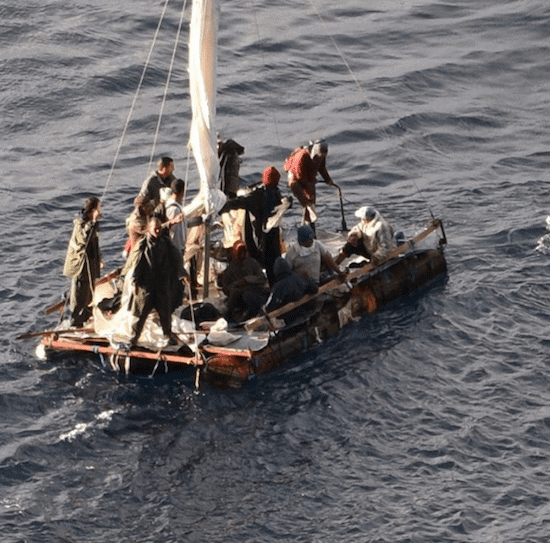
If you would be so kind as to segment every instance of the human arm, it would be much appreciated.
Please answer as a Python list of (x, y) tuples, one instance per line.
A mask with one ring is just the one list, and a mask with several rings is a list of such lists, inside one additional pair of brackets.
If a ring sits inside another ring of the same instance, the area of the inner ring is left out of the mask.
[(317, 169), (318, 173), (320, 174), (324, 181), (328, 185), (335, 185), (326, 167), (326, 158), (323, 156), (317, 156), (312, 160), (316, 161)]
[(330, 270), (337, 274), (341, 278), (339, 279), (344, 279), (346, 274), (339, 269), (338, 265), (333, 258), (329, 251), (322, 245), (321, 256), (321, 260), (323, 265)]

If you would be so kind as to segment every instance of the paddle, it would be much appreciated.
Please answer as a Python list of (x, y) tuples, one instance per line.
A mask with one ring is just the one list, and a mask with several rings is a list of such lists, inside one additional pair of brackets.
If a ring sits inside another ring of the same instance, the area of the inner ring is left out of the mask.
[(340, 203), (340, 207), (342, 218), (342, 231), (347, 232), (348, 230), (347, 225), (345, 220), (342, 193), (341, 189), (337, 184), (333, 183), (333, 185), (337, 188), (339, 196)]
[[(122, 267), (119, 267), (114, 270), (108, 274), (102, 277), (95, 282), (95, 287), (105, 283), (115, 278), (121, 273)], [(60, 310), (64, 306), (66, 302), (66, 298), (65, 298), (56, 303), (44, 309), (46, 315), (48, 315), (58, 310)]]
[(407, 251), (420, 241), (436, 230), (441, 224), (440, 219), (433, 219), (430, 225), (411, 240), (404, 243), (395, 249), (385, 258), (375, 265), (370, 262), (352, 272), (348, 273), (345, 279), (334, 279), (323, 285), (318, 289), (317, 293), (303, 296), (300, 300), (290, 303), (262, 316), (251, 319), (245, 324), (246, 331), (252, 331), (268, 324), (270, 320), (288, 312), (306, 303), (324, 293), (346, 282), (349, 282), (366, 274), (373, 269), (393, 259)]
[(94, 332), (94, 327), (87, 327), (85, 328), (71, 328), (63, 330), (55, 329), (24, 333), (16, 337), (17, 340), (28, 339), (39, 336), (46, 335), (54, 333), (63, 333), (65, 334), (73, 332), (78, 333), (85, 332)]

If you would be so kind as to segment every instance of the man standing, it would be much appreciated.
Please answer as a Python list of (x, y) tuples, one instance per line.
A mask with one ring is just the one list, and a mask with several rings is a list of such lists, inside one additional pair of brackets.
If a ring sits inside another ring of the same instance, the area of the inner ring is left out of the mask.
[(181, 179), (176, 179), (171, 184), (171, 194), (166, 203), (166, 216), (169, 222), (169, 236), (173, 244), (181, 255), (182, 259), (185, 249), (185, 241), (186, 237), (182, 206), (185, 190), (185, 182)]
[(239, 187), (239, 173), (241, 161), (240, 157), (245, 151), (244, 147), (239, 144), (235, 141), (231, 139), (224, 141), (218, 139), (218, 155), (220, 166), (220, 171), (219, 175), (221, 190), (226, 194), (228, 198), (235, 198)]
[(70, 295), (71, 326), (82, 327), (92, 314), (90, 306), (93, 296), (94, 284), (99, 275), (102, 264), (99, 246), (98, 229), (98, 222), (101, 216), (101, 205), (98, 197), (90, 197), (85, 200), (83, 209), (78, 217), (74, 221), (74, 226), (64, 265), (63, 274), (72, 279)]
[(281, 204), (283, 199), (278, 186), (280, 175), (277, 169), (269, 165), (262, 174), (262, 183), (254, 188), (249, 194), (228, 200), (221, 210), (220, 214), (233, 209), (243, 209), (247, 211), (244, 227), (244, 237), (249, 255), (256, 260), (265, 268), (270, 284), (274, 281), (273, 266), (277, 257), (281, 255), (280, 240), (280, 228), (276, 225), (268, 225), (268, 221), (277, 207)]
[(130, 301), (130, 311), (137, 319), (132, 326), (132, 333), (131, 344), (135, 345), (138, 341), (147, 317), (154, 308), (158, 312), (163, 333), (168, 337), (170, 346), (178, 343), (177, 339), (171, 332), (171, 314), (181, 303), (183, 295), (183, 287), (182, 282), (186, 275), (183, 268), (181, 255), (175, 248), (167, 236), (162, 235), (162, 226), (159, 218), (153, 217), (149, 220), (147, 233), (134, 248), (127, 262), (128, 269), (133, 268), (133, 295)]
[(325, 140), (321, 139), (311, 144), (307, 148), (303, 147), (297, 149), (285, 160), (284, 168), (288, 173), (288, 181), (289, 187), (304, 209), (302, 224), (313, 223), (317, 221), (317, 215), (315, 211), (315, 202), (316, 198), (315, 189), (317, 174), (320, 174), (324, 181), (329, 185), (333, 185), (333, 182), (326, 168), (326, 158), (328, 151), (328, 145)]
[(157, 165), (157, 170), (150, 175), (144, 182), (140, 190), (139, 195), (143, 196), (144, 198), (153, 202), (153, 207), (156, 207), (162, 201), (161, 194), (162, 189), (169, 189), (172, 183), (175, 179), (173, 172), (175, 168), (174, 162), (172, 158), (166, 156), (160, 158)]

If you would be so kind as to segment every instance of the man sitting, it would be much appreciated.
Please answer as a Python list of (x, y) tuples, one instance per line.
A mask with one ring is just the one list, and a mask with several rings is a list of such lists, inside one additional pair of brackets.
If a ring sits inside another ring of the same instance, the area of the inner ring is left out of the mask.
[(340, 252), (336, 260), (337, 264), (341, 262), (346, 258), (354, 254), (365, 256), (375, 265), (376, 265), (389, 255), (396, 245), (392, 228), (376, 209), (370, 206), (363, 206), (354, 214), (361, 220), (358, 224), (352, 228), (348, 235), (348, 240)]
[(325, 245), (319, 241), (315, 239), (314, 231), (310, 225), (302, 225), (297, 230), (297, 241), (290, 246), (285, 256), (293, 271), (298, 274), (311, 278), (317, 285), (320, 282), (322, 265), (343, 278), (344, 274), (339, 269)]
[(233, 245), (231, 262), (221, 276), (221, 285), (224, 293), (228, 296), (227, 303), (227, 321), (240, 322), (256, 316), (268, 297), (268, 286), (267, 279), (260, 264), (254, 259), (249, 257), (245, 243), (239, 240)]
[[(275, 262), (274, 267), (274, 272), (276, 280), (271, 290), (271, 292), (264, 309), (268, 312), (273, 311), (287, 304), (297, 301), (307, 294), (314, 294), (318, 291), (318, 287), (315, 281), (308, 277), (293, 272), (289, 263), (284, 257), (278, 257)], [(286, 324), (293, 322), (302, 315), (309, 309), (309, 304), (304, 304), (280, 316)]]

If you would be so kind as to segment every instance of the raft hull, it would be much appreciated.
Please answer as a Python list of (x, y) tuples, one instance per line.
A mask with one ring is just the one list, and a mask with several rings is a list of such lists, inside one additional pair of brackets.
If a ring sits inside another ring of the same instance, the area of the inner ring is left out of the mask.
[(404, 299), (417, 292), (445, 274), (447, 269), (443, 246), (437, 248), (411, 252), (390, 261), (359, 278), (352, 288), (324, 294), (315, 301), (315, 306), (301, 321), (273, 332), (266, 347), (258, 351), (238, 350), (206, 344), (202, 348), (201, 356), (196, 356), (185, 347), (179, 351), (173, 348), (155, 352), (139, 348), (129, 351), (111, 346), (106, 339), (93, 334), (80, 335), (61, 331), (48, 333), (43, 336), (41, 343), (46, 355), (52, 352), (94, 353), (100, 357), (102, 362), (118, 372), (150, 376), (174, 371), (200, 371), (201, 376), (214, 385), (235, 387), (240, 386), (252, 378), (266, 373), (289, 362), (299, 354), (307, 352), (323, 340), (336, 334), (350, 321), (375, 312), (395, 300)]
[(323, 340), (338, 333), (343, 325), (340, 313), (345, 306), (349, 306), (351, 315), (355, 319), (374, 312), (396, 300), (404, 299), (428, 286), (448, 272), (442, 247), (409, 254), (392, 262), (370, 274), (354, 286), (348, 294), (338, 297), (328, 296), (310, 317), (297, 324), (278, 331), (271, 339), (268, 346), (260, 351), (248, 353), (238, 353), (226, 348), (208, 347), (204, 349), (211, 355), (208, 359), (204, 372), (208, 380), (217, 385), (236, 386), (249, 379), (266, 373), (289, 362), (292, 358), (313, 348)]

